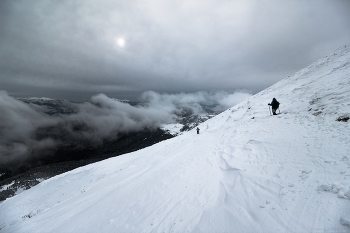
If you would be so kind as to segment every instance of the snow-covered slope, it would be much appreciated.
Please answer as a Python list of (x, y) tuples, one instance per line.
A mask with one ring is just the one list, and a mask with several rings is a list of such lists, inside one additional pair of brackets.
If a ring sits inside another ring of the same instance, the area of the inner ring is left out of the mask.
[[(350, 122), (335, 121), (340, 118), (350, 117), (350, 47), (344, 47), (304, 69), (200, 125), (200, 135), (194, 130), (144, 149), (73, 170), (50, 179), (0, 204), (0, 232), (225, 232), (309, 232), (350, 231)], [(274, 96), (281, 103), (279, 116), (270, 116), (268, 104)]]

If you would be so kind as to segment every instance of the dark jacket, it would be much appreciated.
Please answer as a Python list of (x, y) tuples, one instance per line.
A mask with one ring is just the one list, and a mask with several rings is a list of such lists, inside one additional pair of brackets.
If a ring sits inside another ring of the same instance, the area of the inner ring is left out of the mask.
[(278, 109), (279, 108), (279, 104), (280, 104), (274, 97), (273, 100), (269, 105), (273, 106), (272, 107), (272, 109)]

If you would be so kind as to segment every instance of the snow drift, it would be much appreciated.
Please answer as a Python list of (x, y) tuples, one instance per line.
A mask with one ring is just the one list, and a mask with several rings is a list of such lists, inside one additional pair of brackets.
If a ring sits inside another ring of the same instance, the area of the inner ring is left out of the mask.
[[(0, 223), (1, 232), (225, 232), (307, 232), (348, 231), (350, 224), (350, 121), (336, 121), (350, 116), (350, 47), (343, 47), (306, 68), (266, 89), (200, 125), (201, 132), (198, 136), (194, 130), (144, 149), (73, 170), (50, 179), (2, 203), (0, 207), (1, 214)], [(275, 97), (280, 103), (281, 114), (271, 117), (267, 104)]]

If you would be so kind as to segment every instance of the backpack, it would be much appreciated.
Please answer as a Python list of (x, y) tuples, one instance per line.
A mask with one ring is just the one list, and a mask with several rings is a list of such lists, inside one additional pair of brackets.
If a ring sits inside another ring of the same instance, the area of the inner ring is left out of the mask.
[(272, 108), (274, 109), (278, 109), (279, 108), (279, 104), (280, 104), (275, 98), (271, 104)]

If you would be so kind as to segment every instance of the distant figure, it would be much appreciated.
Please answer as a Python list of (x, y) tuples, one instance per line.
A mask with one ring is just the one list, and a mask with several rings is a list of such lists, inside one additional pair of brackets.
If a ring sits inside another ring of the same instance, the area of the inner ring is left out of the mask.
[(272, 102), (267, 105), (273, 106), (272, 107), (272, 109), (273, 115), (277, 115), (276, 112), (276, 111), (279, 107), (279, 103), (280, 104), (274, 97), (272, 101)]
[(197, 130), (196, 128), (197, 132), (198, 135), (200, 130), (197, 126)]

